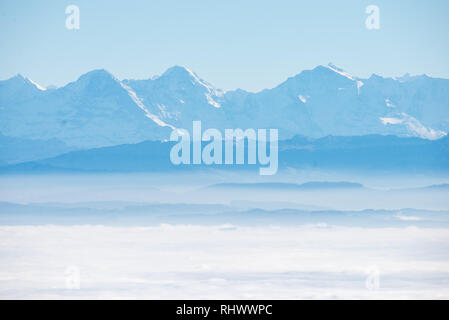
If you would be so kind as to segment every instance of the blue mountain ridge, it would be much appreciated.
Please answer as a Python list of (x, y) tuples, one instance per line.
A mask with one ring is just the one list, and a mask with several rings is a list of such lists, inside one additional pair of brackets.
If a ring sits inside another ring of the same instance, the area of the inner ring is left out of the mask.
[[(445, 172), (449, 170), (449, 138), (445, 137), (437, 140), (431, 140), (416, 138), (402, 138), (395, 136), (370, 135), (353, 137), (328, 137), (317, 139), (297, 137), (279, 142), (279, 169), (293, 168), (389, 171), (420, 171)], [(259, 164), (253, 165), (173, 165), (169, 157), (173, 142), (147, 141), (135, 144), (129, 144), (71, 152), (61, 155), (41, 160), (9, 165), (0, 167), (0, 174), (13, 173), (74, 172), (158, 172), (192, 170), (223, 169), (232, 170), (255, 170), (259, 168)]]
[(264, 189), (287, 190), (311, 190), (334, 189), (360, 189), (365, 187), (362, 184), (358, 183), (342, 181), (337, 182), (323, 181), (312, 181), (301, 184), (291, 183), (270, 182), (262, 183), (224, 183), (216, 184), (206, 187), (206, 189)]
[[(176, 224), (221, 225), (227, 224), (232, 226), (259, 225), (296, 225), (319, 224), (323, 227), (332, 226), (394, 227), (447, 227), (449, 222), (447, 209), (443, 211), (414, 209), (388, 210), (375, 210), (371, 209), (342, 211), (338, 210), (311, 210), (289, 209), (266, 210), (258, 208), (242, 209), (224, 205), (198, 204), (194, 205), (182, 203), (174, 204), (130, 204), (122, 208), (97, 208), (86, 206), (76, 206), (68, 207), (62, 204), (47, 205), (43, 204), (20, 204), (0, 202), (0, 225), (40, 225), (44, 224), (63, 225), (98, 224), (110, 226), (119, 225), (147, 226), (158, 225), (163, 223)], [(232, 227), (224, 227), (223, 231), (231, 231)], [(413, 216), (413, 220), (406, 219)]]

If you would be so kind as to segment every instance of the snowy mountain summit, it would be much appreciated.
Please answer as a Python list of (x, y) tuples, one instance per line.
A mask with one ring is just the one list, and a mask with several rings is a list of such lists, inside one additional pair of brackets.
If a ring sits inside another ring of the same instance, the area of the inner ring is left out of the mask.
[(349, 74), (332, 63), (301, 72), (273, 88), (252, 94), (241, 89), (225, 92), (215, 87), (185, 67), (173, 66), (160, 76), (145, 80), (120, 80), (105, 70), (95, 70), (87, 73), (63, 87), (47, 89), (35, 82), (20, 75), (0, 82), (0, 133), (5, 136), (26, 139), (57, 139), (71, 147), (88, 148), (139, 142), (145, 140), (163, 140), (168, 138), (171, 131), (176, 128), (190, 128), (193, 120), (202, 120), (203, 126), (221, 129), (230, 128), (277, 128), (282, 139), (298, 135), (317, 138), (330, 135), (339, 136), (355, 136), (371, 134), (391, 134), (401, 136), (414, 136), (429, 139), (439, 139), (449, 133), (449, 80), (420, 76), (407, 75), (397, 78), (385, 78), (374, 74), (366, 80)]

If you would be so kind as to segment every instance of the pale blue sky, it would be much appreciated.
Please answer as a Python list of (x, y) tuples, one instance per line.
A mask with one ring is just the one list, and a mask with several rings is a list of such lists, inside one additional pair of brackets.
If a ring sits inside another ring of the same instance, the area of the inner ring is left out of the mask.
[[(333, 62), (356, 76), (367, 77), (373, 73), (388, 76), (398, 76), (408, 72), (415, 74), (426, 73), (433, 76), (449, 78), (449, 0), (410, 1), (388, 0), (354, 0), (274, 1), (154, 0), (70, 0), (0, 0), (0, 80), (20, 73), (43, 85), (55, 84), (59, 86), (74, 80), (82, 74), (95, 68), (105, 68), (119, 78), (147, 78), (161, 73), (172, 65), (184, 65), (196, 72), (199, 76), (220, 88), (228, 90), (238, 88), (254, 91), (272, 87), (304, 69), (311, 69), (318, 65)], [(365, 28), (365, 7), (371, 3), (380, 7), (380, 30), (370, 31)], [(65, 9), (70, 3), (80, 7), (80, 30), (67, 30)]]

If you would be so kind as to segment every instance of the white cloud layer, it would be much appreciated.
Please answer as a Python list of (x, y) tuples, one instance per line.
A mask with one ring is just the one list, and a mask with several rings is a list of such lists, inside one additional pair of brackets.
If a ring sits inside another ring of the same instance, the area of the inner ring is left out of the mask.
[[(158, 227), (53, 226), (0, 226), (0, 298), (27, 299), (79, 298), (222, 299), (275, 299), (322, 298), (326, 299), (353, 298), (449, 298), (449, 229), (422, 229), (416, 228), (394, 229), (334, 228), (323, 225), (289, 228), (282, 227), (260, 228), (225, 226), (204, 227), (163, 225)], [(79, 270), (80, 290), (67, 288), (67, 270)], [(366, 283), (373, 269), (379, 272), (379, 290), (368, 290)]]

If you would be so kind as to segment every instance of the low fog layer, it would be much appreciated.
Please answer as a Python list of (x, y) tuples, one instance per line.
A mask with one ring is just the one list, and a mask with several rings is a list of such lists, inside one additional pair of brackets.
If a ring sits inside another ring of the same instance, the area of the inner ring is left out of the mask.
[(322, 172), (295, 172), (283, 173), (270, 178), (218, 171), (207, 174), (182, 174), (160, 175), (136, 174), (1, 176), (0, 184), (0, 298), (91, 298), (232, 299), (359, 298), (367, 299), (390, 298), (449, 298), (449, 211), (447, 177), (425, 175), (392, 176), (341, 174)]
[[(449, 177), (441, 174), (435, 175), (410, 174), (406, 175), (392, 175), (341, 173), (321, 171), (293, 171), (280, 173), (271, 177), (263, 177), (258, 175), (232, 172), (217, 171), (207, 173), (183, 174), (182, 173), (162, 174), (135, 173), (131, 174), (87, 174), (65, 175), (51, 174), (16, 176), (5, 175), (0, 177), (0, 201), (25, 204), (54, 202), (67, 203), (90, 202), (105, 202), (172, 203), (222, 204), (228, 205), (235, 201), (247, 201), (246, 208), (279, 209), (286, 208), (348, 210), (381, 209), (398, 210), (408, 208), (435, 210), (449, 210), (448, 184)], [(314, 182), (335, 184), (333, 188), (292, 188), (288, 186), (307, 184)], [(338, 183), (360, 184), (360, 188), (351, 188), (339, 187)], [(224, 183), (231, 183), (232, 187), (216, 188)], [(275, 184), (273, 188), (259, 187), (268, 183)], [(244, 189), (240, 184), (247, 184)], [(279, 204), (273, 206), (273, 201)]]
[[(34, 226), (0, 227), (0, 298), (104, 298), (207, 299), (308, 298), (312, 299), (325, 298), (333, 299), (354, 298), (374, 299), (379, 298), (449, 298), (447, 282), (449, 275), (449, 234), (446, 229), (394, 228), (375, 229), (363, 228), (323, 228), (316, 226), (293, 228), (262, 228), (223, 226), (179, 226), (164, 225), (157, 227), (49, 226)], [(72, 287), (74, 273), (79, 276), (79, 289)]]

